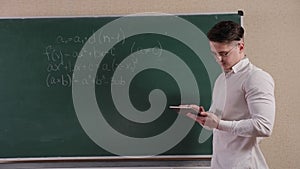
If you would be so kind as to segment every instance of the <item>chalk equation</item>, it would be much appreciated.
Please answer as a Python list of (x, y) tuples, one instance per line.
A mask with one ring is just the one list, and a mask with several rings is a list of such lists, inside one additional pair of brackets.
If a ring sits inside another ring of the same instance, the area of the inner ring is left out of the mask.
[[(122, 86), (126, 84), (126, 79), (122, 76), (113, 78), (105, 74), (100, 74), (93, 78), (89, 75), (82, 79), (75, 79), (72, 74), (77, 71), (93, 72), (95, 71), (105, 72), (126, 71), (126, 73), (134, 73), (139, 62), (138, 57), (135, 56), (142, 55), (150, 54), (158, 58), (161, 57), (163, 49), (162, 44), (158, 41), (150, 48), (144, 49), (141, 47), (134, 41), (127, 44), (126, 52), (134, 56), (129, 59), (122, 62), (120, 54), (119, 48), (113, 47), (106, 52), (102, 51), (96, 47), (88, 50), (81, 46), (79, 47), (75, 44), (83, 44), (87, 43), (91, 44), (102, 45), (105, 43), (112, 43), (114, 40), (120, 42), (121, 45), (125, 45), (125, 40), (124, 38), (125, 34), (121, 28), (120, 31), (114, 34), (114, 35), (101, 32), (99, 36), (94, 34), (90, 37), (82, 37), (77, 35), (68, 37), (61, 35), (57, 36), (52, 44), (45, 46), (43, 53), (47, 60), (46, 71), (47, 71), (46, 82), (47, 87), (61, 86), (64, 87), (72, 87), (72, 82), (82, 85), (117, 85)], [(77, 59), (90, 59), (88, 63), (79, 65), (75, 63)], [(108, 56), (110, 60), (103, 63), (97, 64), (97, 60), (101, 59)]]
[(55, 40), (55, 43), (58, 44), (83, 44), (87, 43), (92, 44), (101, 44), (117, 42), (121, 41), (123, 45), (125, 42), (125, 34), (121, 27), (118, 32), (102, 32), (102, 31), (98, 34), (94, 34), (90, 37), (84, 36), (74, 35), (76, 36), (68, 36), (58, 35)]
[(117, 78), (111, 78), (107, 77), (104, 75), (97, 75), (96, 78), (94, 78), (90, 75), (89, 75), (85, 78), (80, 79), (76, 79), (72, 78), (70, 74), (60, 74), (58, 75), (49, 73), (47, 76), (46, 80), (46, 84), (48, 88), (55, 86), (71, 87), (72, 83), (75, 83), (81, 85), (109, 85), (124, 86), (126, 83), (123, 77), (124, 76), (121, 76)]

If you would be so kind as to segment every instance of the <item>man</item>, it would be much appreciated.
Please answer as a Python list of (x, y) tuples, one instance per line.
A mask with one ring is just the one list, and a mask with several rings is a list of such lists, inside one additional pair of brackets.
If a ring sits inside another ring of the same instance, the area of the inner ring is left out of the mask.
[(275, 113), (274, 82), (272, 78), (269, 74), (253, 65), (245, 55), (244, 50), (244, 29), (239, 25), (231, 21), (222, 21), (214, 26), (208, 33), (208, 38), (210, 42), (210, 46), (213, 53), (224, 72), (220, 74), (215, 83), (212, 99), (212, 104), (209, 111), (205, 111), (202, 106), (190, 105), (194, 110), (199, 112), (201, 117), (188, 112), (187, 116), (193, 119), (206, 128), (213, 129), (213, 152), (211, 166), (214, 169), (267, 169), (268, 167), (261, 151), (259, 147), (259, 143), (262, 137), (270, 137), (274, 123)]

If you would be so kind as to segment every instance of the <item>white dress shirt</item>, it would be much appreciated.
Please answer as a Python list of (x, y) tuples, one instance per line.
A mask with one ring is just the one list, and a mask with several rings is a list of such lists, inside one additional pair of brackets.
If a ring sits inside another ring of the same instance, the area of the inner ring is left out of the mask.
[(274, 81), (269, 74), (250, 63), (248, 58), (244, 58), (235, 65), (233, 67), (231, 72), (221, 74), (216, 80), (213, 93), (212, 105), (209, 111), (218, 115), (221, 119), (219, 123), (218, 129), (214, 129), (213, 140), (213, 144), (212, 169), (268, 169), (267, 164), (259, 147), (259, 143), (262, 137), (267, 137), (271, 135), (275, 117)]

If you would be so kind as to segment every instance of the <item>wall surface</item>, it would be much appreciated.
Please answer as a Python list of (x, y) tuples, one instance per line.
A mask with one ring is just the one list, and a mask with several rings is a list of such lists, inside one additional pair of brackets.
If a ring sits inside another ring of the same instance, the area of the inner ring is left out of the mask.
[(292, 169), (299, 168), (300, 164), (300, 137), (299, 135), (300, 123), (297, 123), (300, 118), (300, 111), (297, 107), (300, 103), (300, 92), (299, 88), (300, 84), (299, 68), (300, 60), (299, 52), (300, 26), (300, 0), (294, 0), (285, 1), (279, 0), (254, 0), (250, 1), (242, 0), (229, 0), (223, 2), (216, 0), (153, 0), (149, 1), (145, 0), (42, 0), (0, 0), (0, 17), (25, 17), (48, 16), (70, 16), (105, 15), (121, 15), (145, 12), (182, 13), (232, 12), (239, 10), (243, 10), (245, 14), (244, 19), (244, 26), (246, 30), (246, 51), (247, 55), (253, 63), (270, 73), (274, 78), (276, 85), (276, 102), (277, 106), (275, 126), (271, 137), (264, 140), (261, 145), (268, 163), (271, 169)]

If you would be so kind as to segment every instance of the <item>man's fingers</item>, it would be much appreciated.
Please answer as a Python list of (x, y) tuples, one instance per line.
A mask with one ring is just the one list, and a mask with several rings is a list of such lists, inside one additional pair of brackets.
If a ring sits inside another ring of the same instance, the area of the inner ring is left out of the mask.
[(199, 106), (195, 105), (190, 105), (190, 106), (194, 111), (199, 112), (200, 108)]
[(186, 116), (196, 121), (197, 120), (197, 116), (192, 113), (187, 113)]
[(186, 116), (187, 116), (195, 121), (196, 121), (201, 124), (203, 125), (205, 123), (206, 119), (204, 117), (200, 117), (192, 113), (187, 113)]
[(208, 115), (208, 113), (204, 111), (198, 113), (200, 113), (200, 116), (205, 117), (209, 116)]
[(204, 112), (205, 111), (203, 106), (200, 106), (199, 108), (199, 112)]

